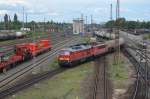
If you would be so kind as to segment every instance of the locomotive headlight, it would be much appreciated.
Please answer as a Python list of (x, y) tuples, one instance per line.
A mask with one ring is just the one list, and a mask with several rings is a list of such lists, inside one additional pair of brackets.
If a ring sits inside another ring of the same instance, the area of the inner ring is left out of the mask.
[(65, 52), (64, 55), (70, 55), (70, 52)]

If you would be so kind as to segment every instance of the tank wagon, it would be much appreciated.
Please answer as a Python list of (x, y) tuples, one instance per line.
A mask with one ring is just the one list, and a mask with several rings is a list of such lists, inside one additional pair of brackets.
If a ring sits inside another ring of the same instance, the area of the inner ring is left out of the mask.
[[(102, 55), (103, 55), (114, 50), (116, 48), (114, 47), (118, 47), (115, 44), (115, 40), (112, 40), (108, 41), (105, 43), (86, 44), (80, 44), (71, 46), (67, 48), (61, 50), (58, 54), (58, 61), (60, 66), (68, 66), (70, 67), (77, 64), (87, 60), (87, 59), (96, 57)], [(120, 40), (119, 38), (120, 46), (122, 46), (124, 45), (124, 40), (121, 38)]]
[(10, 56), (6, 56), (2, 53), (0, 53), (0, 70), (2, 71), (6, 71), (6, 70), (11, 68), (27, 60), (33, 59), (32, 58), (37, 56), (45, 52), (50, 50), (52, 46), (51, 47), (51, 43), (50, 40), (44, 39), (45, 40), (41, 40), (37, 42), (29, 43), (19, 44), (15, 45), (14, 50), (14, 54)]
[(26, 33), (20, 32), (16, 32), (14, 33), (0, 33), (0, 41), (10, 40), (15, 39), (17, 39), (26, 37)]
[(115, 34), (105, 33), (107, 32), (101, 31), (97, 31), (96, 30), (95, 35), (106, 39), (115, 39)]

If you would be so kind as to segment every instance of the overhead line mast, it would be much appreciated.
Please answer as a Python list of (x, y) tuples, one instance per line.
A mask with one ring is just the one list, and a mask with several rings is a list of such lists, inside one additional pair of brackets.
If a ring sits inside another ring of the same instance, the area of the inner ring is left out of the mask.
[(120, 35), (120, 29), (119, 24), (120, 26), (119, 22), (120, 14), (120, 0), (117, 0), (116, 9), (116, 26), (115, 37), (116, 51), (117, 51), (115, 55), (115, 63), (118, 64), (119, 64), (120, 60), (120, 41), (119, 43)]
[(112, 25), (113, 20), (112, 9), (112, 4), (110, 4), (110, 20), (111, 24), (110, 29), (110, 37), (111, 39), (111, 35), (113, 31), (113, 25), (112, 27), (113, 23)]

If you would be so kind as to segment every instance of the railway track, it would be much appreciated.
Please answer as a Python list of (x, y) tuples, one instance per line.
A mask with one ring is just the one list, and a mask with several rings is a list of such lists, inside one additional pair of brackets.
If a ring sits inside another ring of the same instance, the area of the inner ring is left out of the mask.
[[(29, 41), (27, 42), (32, 41), (33, 38), (24, 38), (22, 39), (18, 39), (14, 40), (7, 42), (9, 41), (5, 42), (2, 42), (0, 46), (0, 47), (14, 45), (12, 44), (17, 44), (19, 42), (23, 42), (27, 41), (25, 42)], [(45, 35), (40, 38), (42, 38), (47, 37)]]
[[(12, 94), (22, 89), (29, 87), (34, 84), (47, 78), (50, 78), (60, 73), (66, 71), (64, 70), (68, 70), (65, 68), (57, 68), (55, 69), (42, 74), (37, 75), (30, 79), (24, 82), (19, 83), (16, 85), (10, 87), (2, 91), (0, 91), (0, 99), (2, 99), (7, 96)], [(45, 61), (44, 57), (41, 61), (36, 64), (36, 66), (41, 64)]]
[(144, 72), (143, 69), (142, 70), (140, 63), (135, 59), (136, 58), (132, 56), (130, 52), (126, 49), (125, 49), (123, 50), (122, 50), (124, 55), (128, 58), (135, 67), (136, 72), (137, 76), (136, 77), (136, 81), (134, 85), (133, 91), (131, 95), (130, 99), (146, 99), (145, 96), (145, 77), (143, 77), (143, 74), (145, 74), (145, 70)]
[[(140, 52), (141, 51), (141, 47), (140, 49), (139, 46), (137, 45), (139, 45), (138, 41), (134, 40), (124, 37), (128, 46), (127, 47), (125, 50), (123, 50), (124, 55), (134, 64), (136, 72), (137, 72), (137, 76), (136, 79), (137, 79), (134, 85), (133, 91), (131, 92), (133, 92), (130, 98), (131, 99), (148, 99), (147, 94), (148, 93), (144, 90), (149, 90), (149, 86), (147, 84), (149, 78), (150, 78), (150, 67), (148, 66), (146, 70), (145, 65), (141, 63), (140, 62), (140, 58), (138, 57), (137, 56), (138, 53), (140, 57), (144, 58), (148, 57), (147, 58), (148, 63), (150, 63), (150, 56), (149, 58), (150, 53), (148, 50), (147, 53), (148, 55), (145, 56), (144, 53)], [(147, 69), (148, 71), (147, 75), (146, 72), (146, 71)], [(148, 79), (147, 79), (146, 75), (149, 77), (148, 78)], [(148, 88), (144, 87), (147, 85)], [(138, 50), (139, 52), (135, 52)]]
[(26, 42), (30, 42), (34, 40), (45, 38), (49, 38), (50, 36), (51, 39), (56, 38), (60, 38), (60, 33), (58, 36), (58, 33), (51, 33), (46, 35), (40, 36), (41, 37), (34, 39), (36, 38), (26, 38), (14, 40), (9, 42), (3, 43), (0, 44), (0, 47), (10, 46), (11, 44), (11, 46), (17, 44)]
[[(143, 40), (141, 38), (141, 41), (140, 40), (134, 40), (130, 38), (126, 37), (125, 36), (127, 44), (130, 45), (130, 49), (128, 48), (127, 48), (129, 53), (128, 54), (137, 61), (135, 62), (139, 64), (140, 65), (136, 65), (137, 75), (137, 79), (136, 83), (134, 87), (134, 93), (132, 97), (130, 98), (133, 99), (149, 99), (149, 97), (148, 93), (150, 89), (149, 83), (150, 75), (150, 51), (148, 50), (146, 50), (150, 47), (147, 45), (147, 49), (144, 49), (143, 47), (137, 46), (143, 42), (140, 42)], [(135, 50), (136, 52), (138, 49), (138, 51), (135, 55)], [(139, 55), (139, 57), (136, 56)], [(145, 51), (147, 52), (144, 52)], [(133, 63), (134, 65), (134, 62)]]
[(62, 68), (57, 68), (57, 69), (44, 73), (36, 76), (28, 80), (23, 82), (11, 87), (4, 90), (0, 92), (0, 99), (4, 99), (5, 97), (13, 94), (21, 90), (31, 86), (32, 85), (39, 82), (40, 81), (44, 80), (48, 78), (51, 78), (56, 75), (65, 71), (66, 70), (68, 69)]
[[(10, 75), (5, 78), (1, 80), (0, 81), (1, 84), (0, 89), (4, 88), (9, 84), (15, 80), (19, 78), (28, 72), (39, 66), (40, 64), (44, 62), (49, 58), (55, 56), (57, 52), (60, 48), (62, 48), (61, 44), (62, 46), (63, 43), (70, 44), (66, 42), (70, 41), (70, 43), (74, 42), (75, 39), (70, 38), (70, 39), (63, 42), (56, 46), (56, 49), (51, 52), (48, 54), (47, 54), (41, 58), (36, 60), (36, 63), (35, 61), (36, 64), (34, 64), (32, 63), (26, 66), (18, 71), (15, 72), (11, 75)], [(77, 42), (77, 39), (76, 40)], [(13, 75), (13, 78), (12, 76)]]
[[(13, 53), (14, 45), (17, 44), (27, 42), (31, 42), (34, 40), (31, 38), (25, 38), (27, 39), (22, 39), (20, 42), (18, 39), (18, 42), (12, 43), (8, 43), (8, 45), (4, 45), (0, 46), (0, 51), (6, 53), (4, 54), (8, 54), (8, 55)], [(59, 35), (55, 34), (47, 34), (49, 35), (45, 35), (35, 41), (45, 38), (50, 38), (52, 42), (53, 45), (58, 42), (58, 38), (60, 38), (60, 40), (64, 40), (66, 38), (64, 37), (59, 37)]]
[(94, 70), (93, 84), (92, 91), (89, 97), (89, 99), (112, 99), (112, 97), (111, 88), (109, 83), (107, 69), (108, 71), (107, 67), (106, 56), (102, 57), (99, 57), (101, 58), (95, 60), (94, 65), (95, 65)]

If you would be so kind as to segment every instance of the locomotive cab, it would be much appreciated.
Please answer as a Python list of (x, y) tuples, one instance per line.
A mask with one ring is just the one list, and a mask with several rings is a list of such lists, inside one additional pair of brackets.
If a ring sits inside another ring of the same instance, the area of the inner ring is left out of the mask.
[(5, 55), (4, 53), (0, 52), (0, 63), (3, 62), (4, 62), (8, 61), (9, 57), (10, 56)]
[(59, 56), (58, 59), (62, 61), (62, 60), (65, 61), (69, 61), (70, 59), (69, 60), (70, 52), (66, 50), (62, 50), (59, 52)]
[(0, 53), (0, 62), (3, 62), (4, 60), (4, 55), (1, 51)]
[(19, 56), (22, 56), (23, 58), (23, 60), (27, 60), (31, 58), (32, 58), (32, 54), (30, 53), (29, 49), (26, 49), (28, 48), (24, 45), (26, 44), (22, 45), (16, 45), (15, 48), (15, 54)]

